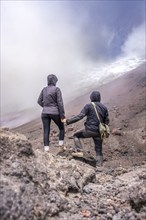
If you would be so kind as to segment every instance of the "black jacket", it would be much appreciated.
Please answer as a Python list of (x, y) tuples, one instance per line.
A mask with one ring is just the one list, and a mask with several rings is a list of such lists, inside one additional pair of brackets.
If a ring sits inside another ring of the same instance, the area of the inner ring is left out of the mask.
[[(93, 103), (88, 103), (90, 104), (86, 104), (79, 114), (71, 118), (66, 120), (67, 125), (74, 123), (80, 120), (86, 116), (85, 128), (86, 130), (90, 130), (94, 132), (97, 132), (99, 129), (99, 121), (96, 114), (95, 110), (92, 104)], [(101, 122), (108, 124), (109, 122), (108, 112), (107, 108), (101, 103), (99, 102), (94, 102), (96, 106), (96, 108), (98, 112)]]

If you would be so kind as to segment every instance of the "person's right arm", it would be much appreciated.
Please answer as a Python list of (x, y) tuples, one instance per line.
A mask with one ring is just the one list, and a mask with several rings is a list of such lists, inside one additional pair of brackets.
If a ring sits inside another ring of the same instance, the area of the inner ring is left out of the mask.
[(85, 105), (83, 109), (81, 110), (80, 114), (79, 114), (68, 119), (66, 119), (66, 124), (68, 125), (76, 122), (84, 118), (88, 113), (88, 105)]

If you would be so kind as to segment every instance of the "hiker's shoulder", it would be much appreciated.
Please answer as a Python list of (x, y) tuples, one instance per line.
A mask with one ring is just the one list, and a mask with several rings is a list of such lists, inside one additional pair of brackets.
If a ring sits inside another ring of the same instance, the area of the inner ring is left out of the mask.
[(105, 104), (104, 104), (100, 102), (98, 104), (102, 109), (107, 110), (108, 110), (108, 109)]
[(56, 90), (57, 91), (61, 92), (61, 90), (58, 86), (54, 86), (54, 87)]
[(84, 108), (86, 109), (90, 109), (92, 107), (92, 103), (88, 103), (86, 104), (85, 104)]
[(46, 90), (47, 88), (47, 86), (46, 86), (42, 88), (42, 92)]
[(92, 105), (91, 101), (90, 103), (85, 104), (85, 106), (89, 106), (88, 107), (92, 106)]
[(48, 86), (44, 86), (42, 90), (47, 89)]

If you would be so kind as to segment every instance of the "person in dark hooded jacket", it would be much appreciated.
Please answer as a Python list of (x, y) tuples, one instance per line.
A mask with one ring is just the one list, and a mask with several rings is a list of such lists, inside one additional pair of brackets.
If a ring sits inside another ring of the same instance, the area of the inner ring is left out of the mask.
[(45, 151), (49, 151), (49, 140), (50, 128), (51, 120), (53, 120), (58, 127), (59, 129), (59, 145), (62, 149), (63, 146), (65, 129), (64, 130), (64, 125), (62, 121), (65, 117), (64, 107), (63, 102), (62, 95), (61, 91), (59, 87), (56, 87), (56, 84), (58, 80), (56, 76), (53, 74), (51, 74), (47, 76), (47, 80), (48, 86), (44, 87), (41, 92), (38, 99), (38, 104), (43, 108), (41, 117), (42, 119), (44, 133), (43, 135), (44, 149)]
[[(88, 103), (90, 104), (86, 104), (79, 114), (71, 118), (62, 120), (68, 125), (74, 123), (82, 119), (86, 116), (85, 128), (82, 130), (78, 131), (73, 135), (74, 139), (74, 142), (77, 150), (80, 151), (82, 150), (82, 145), (80, 141), (80, 138), (93, 138), (94, 144), (95, 144), (96, 158), (96, 167), (99, 167), (103, 165), (102, 143), (102, 140), (99, 131), (99, 121), (96, 114), (95, 110), (92, 104), (93, 103)], [(100, 119), (100, 121), (106, 124), (109, 124), (109, 117), (107, 108), (99, 101), (101, 101), (101, 97), (99, 92), (97, 91), (93, 91), (90, 96), (91, 102), (93, 102), (95, 103), (97, 111), (99, 115)]]

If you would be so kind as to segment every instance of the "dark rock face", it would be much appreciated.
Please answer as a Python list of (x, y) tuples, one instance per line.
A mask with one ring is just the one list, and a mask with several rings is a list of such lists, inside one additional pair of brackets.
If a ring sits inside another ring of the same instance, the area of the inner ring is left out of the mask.
[(89, 165), (84, 162), (79, 161), (72, 158), (56, 156), (34, 148), (33, 151), (31, 144), (24, 136), (4, 130), (1, 130), (1, 135), (2, 149), (1, 153), (2, 157), (1, 163), (0, 210), (0, 214), (1, 220), (15, 219), (24, 220), (42, 220), (46, 219), (51, 220), (83, 220), (87, 219), (94, 220), (107, 220), (111, 219), (118, 220), (127, 220), (138, 219), (142, 220), (146, 219), (146, 165), (137, 166), (130, 169), (125, 169), (121, 167), (109, 170), (105, 172), (95, 173), (94, 167)]
[(32, 185), (31, 187), (29, 183), (28, 186), (21, 186), (18, 190), (18, 192), (13, 191), (10, 186), (5, 186), (5, 183), (2, 183), (1, 190), (0, 192), (2, 197), (1, 204), (1, 211), (0, 215), (2, 220), (11, 219), (45, 219), (46, 216), (53, 216), (57, 215), (60, 211), (65, 210), (68, 204), (66, 199), (61, 198), (61, 197), (57, 192), (52, 190), (45, 193), (39, 192), (39, 190)]
[(17, 133), (12, 135), (10, 131), (0, 129), (0, 137), (1, 135), (0, 142), (0, 147), (1, 145), (0, 152), (0, 159), (3, 160), (11, 158), (9, 157), (14, 157), (12, 158), (19, 156), (19, 157), (28, 156), (32, 156), (34, 153), (32, 149), (32, 146), (30, 142), (28, 142), (27, 138), (23, 135), (17, 134)]
[(2, 142), (1, 155), (2, 160), (1, 167), (1, 184), (0, 193), (1, 197), (0, 208), (1, 206), (0, 213), (1, 219), (44, 219), (46, 215), (51, 216), (55, 215), (62, 210), (65, 205), (67, 204), (67, 200), (62, 198), (57, 192), (56, 190), (52, 190), (48, 182), (49, 177), (45, 171), (37, 169), (37, 166), (33, 165), (34, 157), (34, 153), (32, 149), (31, 143), (23, 136), (18, 134), (13, 134), (8, 131), (1, 131), (1, 144)]

